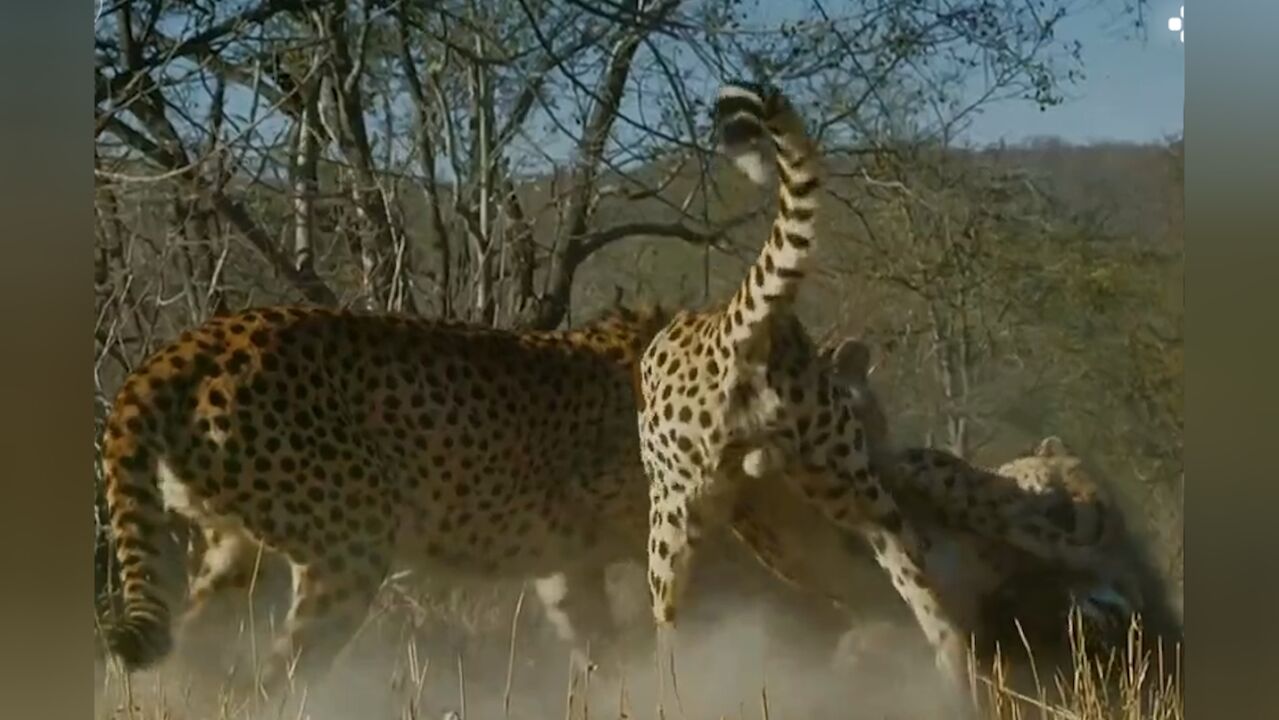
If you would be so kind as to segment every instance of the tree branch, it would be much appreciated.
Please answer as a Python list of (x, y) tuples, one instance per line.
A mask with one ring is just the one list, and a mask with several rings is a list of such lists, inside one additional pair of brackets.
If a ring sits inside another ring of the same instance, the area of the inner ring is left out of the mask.
[(585, 257), (617, 241), (635, 236), (666, 237), (678, 239), (694, 245), (713, 245), (724, 236), (721, 230), (707, 232), (695, 229), (682, 222), (637, 221), (639, 222), (624, 223), (586, 233), (578, 238), (578, 251)]
[(299, 271), (266, 231), (250, 217), (243, 204), (221, 193), (215, 193), (212, 198), (213, 207), (229, 221), (252, 246), (264, 255), (273, 268), (306, 297), (309, 301), (328, 306), (338, 305), (337, 295), (318, 277), (309, 277)]
[[(567, 313), (575, 270), (587, 256), (583, 251), (582, 238), (587, 234), (597, 179), (606, 144), (618, 115), (635, 55), (644, 37), (667, 18), (680, 5), (679, 0), (663, 0), (650, 12), (645, 14), (644, 22), (620, 31), (607, 66), (602, 74), (599, 89), (594, 95), (594, 104), (578, 148), (576, 185), (569, 198), (566, 210), (566, 236), (552, 256), (548, 280), (549, 293), (537, 303), (528, 324), (536, 328), (557, 327)], [(549, 52), (551, 44), (542, 33), (535, 17), (525, 0), (519, 0), (537, 38)], [(561, 62), (560, 69), (569, 72)]]

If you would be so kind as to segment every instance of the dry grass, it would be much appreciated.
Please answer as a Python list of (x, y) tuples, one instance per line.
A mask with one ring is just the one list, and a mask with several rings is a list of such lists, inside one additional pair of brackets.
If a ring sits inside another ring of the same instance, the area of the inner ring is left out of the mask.
[[(338, 662), (328, 682), (281, 703), (246, 690), (245, 682), (228, 678), (234, 669), (189, 673), (171, 663), (158, 672), (127, 677), (115, 666), (98, 663), (95, 717), (104, 720), (253, 720), (338, 719), (437, 720), (454, 711), (461, 719), (526, 720), (659, 718), (674, 720), (782, 718), (894, 718), (943, 718), (931, 663), (922, 644), (910, 642), (913, 628), (899, 628), (904, 641), (860, 659), (856, 670), (830, 662), (829, 652), (783, 646), (804, 642), (767, 633), (768, 614), (780, 610), (747, 601), (729, 609), (718, 603), (709, 621), (683, 626), (678, 658), (663, 658), (663, 688), (659, 684), (643, 607), (626, 628), (630, 653), (617, 673), (607, 677), (570, 672), (565, 648), (550, 634), (536, 602), (527, 602), (520, 591), (507, 587), (430, 594), (433, 604), (402, 588), (389, 588), (377, 610)], [(1002, 720), (1178, 720), (1183, 717), (1180, 661), (1143, 648), (1140, 627), (1131, 628), (1128, 646), (1101, 658), (1089, 650), (1076, 626), (1071, 629), (1074, 668), (1062, 673), (1039, 668), (1029, 646), (1007, 655), (1033, 658), (1030, 663), (999, 660), (989, 672), (973, 673), (973, 694), (985, 717)], [(257, 631), (250, 616), (241, 629), (239, 666), (252, 669), (268, 628)]]
[[(1087, 646), (1076, 615), (1070, 625), (1072, 668), (1068, 674), (1056, 673), (1048, 684), (1040, 680), (1035, 662), (1025, 663), (1022, 673), (1030, 673), (1034, 692), (1028, 694), (1009, 682), (1007, 663), (996, 660), (990, 672), (977, 680), (983, 690), (985, 716), (1002, 720), (1041, 718), (1049, 720), (1178, 720), (1184, 718), (1180, 651), (1155, 644), (1153, 650), (1143, 641), (1141, 625), (1135, 622), (1128, 632), (1128, 642), (1121, 652), (1092, 652)], [(1025, 645), (1024, 651), (1033, 659), (1033, 649)]]

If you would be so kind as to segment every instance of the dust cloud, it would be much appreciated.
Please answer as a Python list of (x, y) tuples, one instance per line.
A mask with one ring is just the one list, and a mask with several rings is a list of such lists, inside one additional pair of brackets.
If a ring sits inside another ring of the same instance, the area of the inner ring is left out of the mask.
[[(622, 635), (618, 655), (589, 675), (572, 670), (567, 646), (554, 635), (531, 591), (524, 598), (512, 643), (511, 629), (519, 587), (484, 588), (426, 609), (408, 594), (389, 594), (318, 687), (282, 702), (254, 697), (225, 667), (251, 668), (253, 652), (269, 648), (269, 626), (248, 637), (246, 629), (228, 629), (227, 642), (236, 646), (236, 658), (195, 666), (170, 659), (159, 671), (135, 674), (127, 683), (117, 668), (98, 659), (96, 718), (153, 720), (279, 720), (308, 717), (318, 720), (408, 719), (525, 720), (592, 718), (803, 718), (807, 720), (875, 718), (944, 718), (940, 686), (930, 655), (914, 627), (899, 620), (856, 623), (866, 631), (840, 639), (850, 619), (771, 581), (759, 578), (742, 590), (694, 583), (673, 654), (662, 659), (663, 683), (659, 688), (656, 643), (640, 568), (615, 567), (610, 588)], [(861, 641), (869, 645), (860, 655), (847, 652)], [(269, 618), (271, 609), (254, 613)]]

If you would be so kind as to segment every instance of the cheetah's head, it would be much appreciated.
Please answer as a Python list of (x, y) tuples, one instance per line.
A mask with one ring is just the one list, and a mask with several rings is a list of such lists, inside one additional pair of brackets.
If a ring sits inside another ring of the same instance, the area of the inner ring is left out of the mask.
[(1094, 573), (1080, 577), (1070, 590), (1085, 618), (1112, 626), (1118, 624), (1126, 632), (1127, 618), (1144, 607), (1144, 598), (1137, 572), (1136, 539), (1130, 534), (1123, 511), (1091, 465), (1073, 450), (1058, 436), (1050, 435), (1039, 441), (1030, 454), (1003, 464), (995, 472), (1015, 479), (1020, 487), (1037, 495), (1042, 513), (1074, 544), (1091, 546), (1101, 560)]
[(873, 364), (869, 345), (859, 338), (849, 337), (822, 351), (820, 359), (824, 370), (840, 392), (844, 395), (858, 420), (862, 422), (873, 453), (886, 455), (892, 451), (889, 425), (883, 405), (871, 386), (870, 378), (877, 366)]

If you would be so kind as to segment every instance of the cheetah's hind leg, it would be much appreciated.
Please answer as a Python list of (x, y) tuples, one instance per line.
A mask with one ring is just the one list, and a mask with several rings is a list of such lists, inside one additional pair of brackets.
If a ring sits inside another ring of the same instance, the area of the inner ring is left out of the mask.
[(621, 658), (617, 644), (617, 628), (612, 615), (606, 582), (606, 564), (565, 571), (537, 579), (534, 583), (534, 588), (545, 609), (547, 616), (561, 639), (571, 645), (573, 673), (592, 672), (604, 677), (619, 675)]
[(285, 622), (284, 634), (276, 640), (261, 679), (261, 688), (267, 695), (276, 695), (285, 690), (298, 691), (314, 684), (327, 674), (335, 658), (346, 646), (365, 619), (390, 565), (390, 551), (386, 544), (361, 544), (350, 542), (338, 547), (327, 547), (325, 555), (302, 562), (291, 558), (293, 574), (293, 600)]
[(197, 572), (190, 586), (188, 604), (178, 624), (178, 655), (184, 668), (193, 675), (210, 677), (214, 674), (224, 675), (220, 679), (238, 686), (243, 663), (237, 659), (242, 654), (234, 651), (247, 645), (239, 640), (261, 628), (269, 627), (269, 620), (246, 612), (249, 608), (261, 606), (263, 593), (262, 573), (274, 560), (257, 541), (241, 528), (229, 525), (205, 524), (200, 529), (204, 543)]

